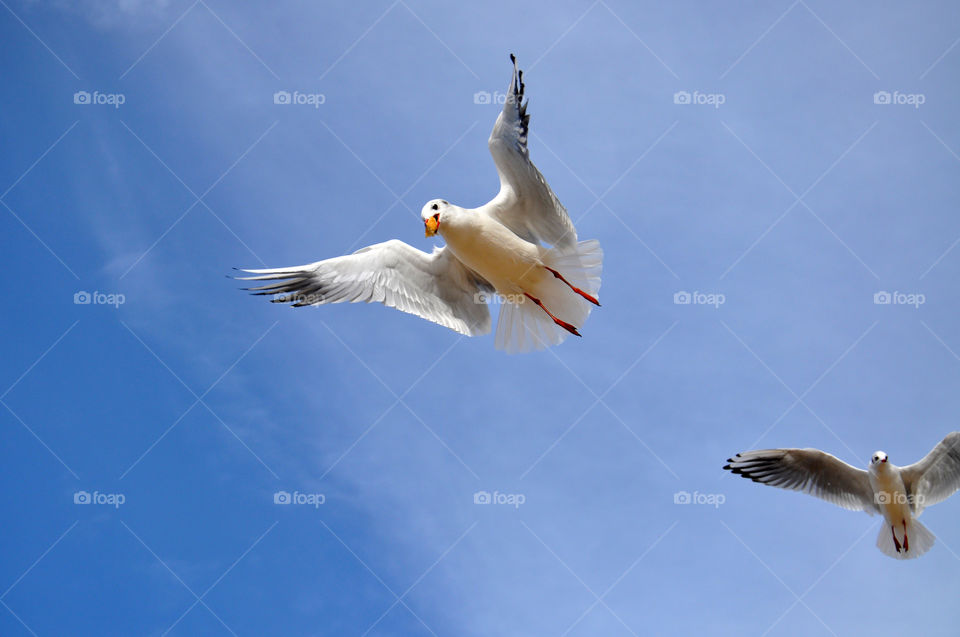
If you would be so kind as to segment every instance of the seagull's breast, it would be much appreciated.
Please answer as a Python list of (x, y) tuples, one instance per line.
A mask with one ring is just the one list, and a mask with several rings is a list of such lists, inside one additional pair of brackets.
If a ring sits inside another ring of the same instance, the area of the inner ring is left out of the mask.
[(535, 266), (540, 265), (540, 247), (524, 240), (498, 221), (479, 211), (465, 211), (455, 218), (441, 224), (441, 233), (448, 247), (459, 260), (493, 284), (500, 293), (507, 294), (514, 292), (517, 285), (526, 278), (543, 274)]
[(875, 500), (888, 522), (892, 524), (897, 524), (904, 520), (910, 520), (912, 516), (904, 485), (899, 468), (890, 468), (870, 473), (870, 482), (874, 490)]

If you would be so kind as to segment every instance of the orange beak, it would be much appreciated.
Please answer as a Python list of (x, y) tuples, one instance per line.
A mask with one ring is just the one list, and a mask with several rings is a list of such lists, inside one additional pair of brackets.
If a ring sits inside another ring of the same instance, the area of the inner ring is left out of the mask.
[(424, 220), (425, 230), (425, 237), (432, 237), (437, 233), (439, 225), (439, 220), (435, 217), (431, 217)]

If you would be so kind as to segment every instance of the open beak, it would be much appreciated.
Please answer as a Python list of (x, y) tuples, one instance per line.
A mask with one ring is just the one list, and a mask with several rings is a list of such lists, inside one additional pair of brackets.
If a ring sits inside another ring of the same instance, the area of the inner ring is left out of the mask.
[(887, 462), (887, 458), (885, 458), (881, 459), (882, 464)]
[(425, 237), (432, 237), (438, 232), (439, 222), (436, 217), (431, 217), (424, 220), (425, 230)]

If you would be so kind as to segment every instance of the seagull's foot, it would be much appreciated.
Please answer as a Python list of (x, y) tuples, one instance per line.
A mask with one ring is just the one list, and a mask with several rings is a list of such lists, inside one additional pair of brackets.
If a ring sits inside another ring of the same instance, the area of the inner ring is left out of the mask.
[[(902, 547), (900, 543), (897, 539), (895, 533), (895, 526), (891, 525), (891, 531), (895, 548), (898, 553), (902, 552)], [(906, 535), (905, 540), (906, 542)]]
[(581, 336), (576, 327), (571, 324), (559, 319), (548, 310), (545, 307), (539, 299), (525, 292), (524, 295), (532, 301), (545, 312), (546, 312), (555, 323), (567, 331), (579, 337)]
[(903, 546), (904, 552), (908, 552), (909, 550), (909, 545), (907, 531), (906, 527), (906, 523), (907, 522), (903, 521), (904, 533), (904, 539)]
[(570, 283), (557, 271), (549, 267), (545, 266), (543, 267), (553, 274), (555, 278), (559, 279), (569, 287), (576, 293), (595, 305), (599, 307), (601, 305), (596, 298)]

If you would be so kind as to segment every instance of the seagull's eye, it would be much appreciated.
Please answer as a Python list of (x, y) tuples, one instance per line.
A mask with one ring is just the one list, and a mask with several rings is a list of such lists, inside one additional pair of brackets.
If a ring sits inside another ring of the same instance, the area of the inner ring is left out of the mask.
[(438, 204), (434, 203), (431, 207), (431, 209), (436, 210), (440, 209), (439, 208)]

